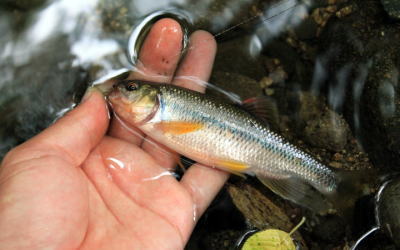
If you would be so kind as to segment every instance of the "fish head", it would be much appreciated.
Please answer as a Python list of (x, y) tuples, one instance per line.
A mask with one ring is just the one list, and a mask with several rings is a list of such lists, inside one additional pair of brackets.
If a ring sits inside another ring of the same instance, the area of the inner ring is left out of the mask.
[(150, 120), (157, 110), (159, 105), (159, 91), (157, 87), (152, 85), (151, 84), (133, 80), (124, 80), (119, 82), (113, 86), (113, 91), (109, 94), (108, 99), (115, 113), (121, 118), (125, 121), (131, 124), (136, 125), (145, 121)]

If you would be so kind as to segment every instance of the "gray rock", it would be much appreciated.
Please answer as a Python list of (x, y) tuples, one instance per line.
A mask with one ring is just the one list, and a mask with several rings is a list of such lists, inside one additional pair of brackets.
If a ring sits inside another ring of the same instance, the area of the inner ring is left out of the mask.
[(340, 217), (336, 216), (330, 216), (323, 220), (321, 224), (319, 224), (314, 228), (313, 233), (315, 236), (329, 243), (337, 243), (341, 241), (345, 236), (346, 224)]
[(0, 6), (1, 6), (12, 9), (25, 10), (23, 11), (33, 9), (41, 6), (45, 4), (48, 0), (3, 0), (2, 2), (1, 0)]
[(400, 61), (400, 49), (396, 49), (392, 48), (388, 50), (382, 48), (381, 55), (374, 56), (375, 63), (373, 64), (366, 82), (366, 87), (361, 100), (362, 105), (361, 110), (364, 134), (369, 135), (364, 138), (367, 143), (379, 141), (379, 143), (367, 146), (375, 151), (372, 156), (377, 157), (387, 155), (387, 164), (393, 167), (400, 161), (400, 85), (398, 81), (398, 74), (400, 66), (399, 59)]
[(243, 236), (244, 232), (240, 231), (229, 230), (226, 230), (218, 232), (213, 232), (206, 235), (202, 240), (203, 249), (211, 249), (228, 250), (235, 249), (238, 239)]
[(0, 139), (1, 143), (0, 150), (0, 160), (11, 147), (28, 139), (40, 132), (47, 127), (64, 113), (75, 105), (83, 94), (86, 88), (87, 75), (83, 69), (79, 67), (72, 66), (74, 58), (69, 52), (70, 51), (67, 37), (63, 36), (58, 36), (43, 43), (44, 51), (40, 50), (33, 54), (26, 63), (18, 67), (12, 68), (5, 67), (3, 64), (13, 64), (7, 60), (0, 63), (0, 72), (3, 75), (10, 74), (14, 76), (11, 80), (3, 79), (0, 82), (2, 96), (0, 96)]
[(324, 31), (321, 48), (329, 48), (333, 51), (328, 55), (330, 59), (329, 63), (330, 77), (327, 84), (333, 89), (342, 82), (347, 84), (343, 86), (344, 91), (331, 94), (337, 98), (341, 98), (344, 102), (335, 108), (344, 109), (344, 116), (351, 126), (355, 134), (361, 141), (372, 162), (376, 167), (387, 168), (396, 168), (400, 159), (400, 85), (397, 81), (400, 67), (400, 37), (397, 24), (388, 23), (383, 14), (383, 9), (378, 1), (367, 1), (355, 0), (358, 10), (351, 15), (330, 22)]
[(311, 120), (307, 121), (305, 129), (305, 140), (310, 144), (316, 147), (324, 148), (332, 151), (339, 152), (344, 149), (347, 143), (349, 131), (349, 127), (343, 118), (333, 111), (328, 109), (324, 112), (322, 116), (316, 119)]
[(383, 5), (385, 10), (390, 17), (399, 21), (400, 19), (400, 1), (398, 0), (381, 0), (382, 5)]
[[(98, 4), (97, 8), (101, 17), (102, 26), (104, 31), (107, 33), (111, 33), (115, 36), (120, 36), (120, 40), (127, 40), (131, 31), (136, 18), (140, 15), (133, 4), (130, 3), (133, 1), (125, 0), (101, 0)], [(141, 14), (146, 14), (145, 12)]]
[(379, 198), (378, 209), (378, 216), (380, 225), (387, 235), (392, 238), (397, 247), (400, 247), (400, 178), (396, 178), (386, 185), (381, 193)]
[[(236, 73), (218, 71), (214, 71), (210, 79), (210, 83), (215, 85), (220, 88), (228, 92), (234, 93), (240, 96), (242, 100), (253, 97), (258, 96), (262, 94), (262, 90), (258, 82), (255, 80), (242, 74)], [(216, 91), (213, 91), (208, 89), (207, 91), (220, 96), (225, 97), (227, 96)]]
[(214, 67), (214, 71), (221, 71), (233, 73), (237, 73), (251, 78), (258, 81), (267, 73), (263, 65), (264, 57), (260, 55), (252, 56), (251, 51), (252, 36), (243, 36), (229, 41), (223, 42), (218, 44), (218, 52), (215, 59)]
[[(286, 97), (281, 98), (277, 98), (279, 105), (284, 113), (291, 112), (291, 124), (298, 135), (303, 138), (305, 142), (315, 147), (336, 152), (343, 150), (347, 144), (350, 134), (350, 130), (348, 125), (344, 118), (329, 108), (323, 98), (312, 94), (306, 91), (300, 91), (296, 92), (289, 92)], [(291, 105), (286, 104), (291, 102)]]

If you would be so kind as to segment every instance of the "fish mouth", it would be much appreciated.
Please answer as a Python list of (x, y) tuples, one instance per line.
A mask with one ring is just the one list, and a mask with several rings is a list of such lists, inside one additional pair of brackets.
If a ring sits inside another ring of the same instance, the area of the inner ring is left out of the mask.
[(119, 102), (117, 101), (121, 101), (125, 104), (127, 104), (126, 98), (122, 98), (121, 95), (120, 91), (118, 89), (114, 88), (114, 89), (107, 97), (108, 101), (113, 104), (114, 103)]
[(114, 84), (113, 88), (114, 88), (111, 92), (107, 97), (108, 101), (111, 103), (123, 103), (124, 105), (128, 105), (132, 103), (132, 100), (129, 100), (129, 97), (128, 99), (120, 88), (119, 89), (119, 84)]

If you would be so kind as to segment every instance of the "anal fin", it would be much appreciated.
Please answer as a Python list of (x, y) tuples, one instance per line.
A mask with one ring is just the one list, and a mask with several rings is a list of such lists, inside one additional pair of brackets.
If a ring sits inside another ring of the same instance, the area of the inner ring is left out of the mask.
[(249, 166), (246, 164), (241, 162), (230, 160), (218, 160), (217, 162), (216, 160), (215, 166), (231, 173), (237, 175), (241, 177), (246, 178), (244, 174), (243, 173), (251, 166)]
[(325, 213), (329, 211), (333, 207), (326, 199), (323, 194), (304, 181), (298, 178), (291, 177), (279, 179), (266, 177), (262, 176), (257, 176), (258, 179), (273, 192), (284, 198), (292, 201), (300, 205), (321, 213)]

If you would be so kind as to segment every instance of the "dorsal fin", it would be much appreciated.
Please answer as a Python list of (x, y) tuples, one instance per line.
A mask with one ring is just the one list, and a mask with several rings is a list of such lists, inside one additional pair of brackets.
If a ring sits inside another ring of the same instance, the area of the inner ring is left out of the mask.
[(264, 97), (253, 97), (248, 99), (247, 99), (242, 102), (242, 107), (247, 111), (256, 117), (265, 122), (275, 131), (279, 131), (279, 120), (278, 109), (276, 104), (275, 101), (270, 98)]

